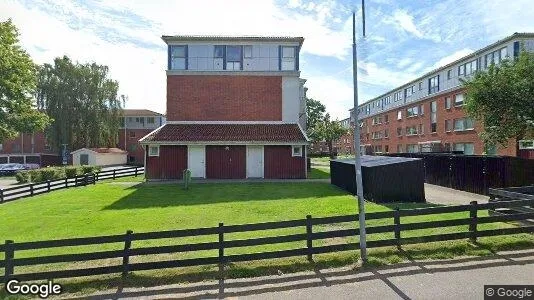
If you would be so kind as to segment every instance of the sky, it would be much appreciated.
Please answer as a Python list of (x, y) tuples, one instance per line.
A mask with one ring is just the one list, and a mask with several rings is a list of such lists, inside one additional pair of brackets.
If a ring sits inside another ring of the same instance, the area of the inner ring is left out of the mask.
[(353, 104), (352, 63), (352, 10), (357, 12), (357, 38), (359, 103), (364, 102), (500, 39), (517, 32), (534, 32), (533, 14), (534, 0), (401, 0), (369, 0), (365, 1), (366, 37), (362, 37), (361, 1), (247, 0), (198, 0), (192, 1), (142, 0), (90, 0), (84, 1), (48, 0), (0, 0), (0, 21), (11, 18), (19, 30), (21, 43), (36, 63), (52, 63), (54, 58), (65, 55), (81, 63), (93, 62), (109, 66), (111, 78), (119, 82), (119, 93), (128, 96), (126, 108), (146, 108), (165, 114), (166, 100), (166, 70), (167, 62), (166, 45), (161, 39), (161, 35), (198, 34), (221, 35), (266, 35), (301, 36), (305, 38), (300, 57), (301, 77), (307, 79), (308, 96), (323, 102), (333, 118), (346, 119)]

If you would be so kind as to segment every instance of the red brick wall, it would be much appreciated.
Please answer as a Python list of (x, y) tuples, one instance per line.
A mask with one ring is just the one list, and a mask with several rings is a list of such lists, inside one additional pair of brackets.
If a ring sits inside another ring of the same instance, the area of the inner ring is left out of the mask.
[[(125, 138), (125, 130), (120, 128), (119, 133), (119, 137), (117, 147), (126, 151), (128, 151), (128, 162), (138, 164), (144, 164), (144, 152), (143, 148), (138, 141), (143, 137), (148, 134), (153, 130), (149, 129), (126, 129), (126, 141)], [(130, 137), (130, 132), (134, 132), (134, 136)], [(136, 161), (131, 161), (129, 157), (133, 157)]]
[[(386, 152), (384, 147), (388, 146), (389, 153), (397, 153), (397, 145), (401, 144), (403, 152), (407, 152), (407, 144), (418, 144), (418, 142), (435, 141), (441, 141), (442, 145), (449, 142), (452, 148), (454, 143), (474, 143), (474, 154), (481, 155), (484, 151), (484, 142), (479, 138), (479, 134), (482, 130), (482, 125), (475, 120), (474, 130), (453, 132), (446, 132), (445, 125), (445, 120), (450, 120), (454, 123), (454, 119), (463, 118), (466, 114), (462, 107), (454, 107), (454, 95), (460, 93), (458, 90), (453, 92), (436, 97), (420, 102), (407, 104), (404, 106), (382, 114), (382, 116), (388, 115), (389, 121), (387, 125), (383, 120), (382, 124), (376, 125), (372, 125), (373, 116), (364, 119), (365, 124), (361, 133), (361, 141), (362, 145), (369, 144), (373, 146), (378, 145), (382, 145), (382, 151)], [(431, 109), (430, 104), (433, 100), (437, 102), (437, 129), (436, 133), (431, 133), (431, 122), (430, 124)], [(508, 148), (498, 147), (497, 154), (499, 155), (516, 156), (516, 149), (514, 140), (510, 140)], [(422, 104), (424, 107), (424, 111), (423, 115), (407, 118), (406, 108)], [(414, 126), (418, 126), (423, 123), (423, 133), (411, 136), (406, 136), (406, 127)], [(372, 133), (376, 131), (382, 131), (386, 129), (389, 131), (389, 138), (384, 138), (376, 140), (372, 140)], [(451, 109), (445, 109), (445, 97), (451, 97)], [(402, 110), (402, 119), (397, 121), (397, 111)], [(402, 127), (402, 136), (397, 136), (397, 128)]]
[[(301, 157), (292, 157), (292, 151), (291, 146), (264, 146), (264, 178), (287, 179), (299, 179), (306, 178), (306, 171), (304, 155)], [(304, 153), (305, 147), (302, 147), (302, 153)]]
[(174, 121), (282, 121), (282, 78), (278, 76), (218, 76), (214, 75), (203, 76), (168, 75), (167, 80), (167, 121)]
[(34, 134), (33, 152), (32, 149), (32, 134), (23, 134), (24, 139), (23, 144), (24, 149), (22, 149), (22, 135), (20, 135), (13, 140), (9, 140), (2, 142), (3, 148), (0, 152), (0, 154), (7, 154), (20, 153), (22, 152), (27, 154), (30, 153), (56, 153), (51, 150), (45, 150), (46, 141), (45, 136), (43, 132), (38, 132)]

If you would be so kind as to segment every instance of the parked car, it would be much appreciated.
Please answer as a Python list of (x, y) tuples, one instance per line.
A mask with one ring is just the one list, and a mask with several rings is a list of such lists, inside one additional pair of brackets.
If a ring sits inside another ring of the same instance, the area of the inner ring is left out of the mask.
[(0, 164), (0, 176), (10, 176), (14, 175), (19, 171), (24, 170), (26, 169), (24, 165), (23, 164), (13, 163), (9, 163), (7, 164)]

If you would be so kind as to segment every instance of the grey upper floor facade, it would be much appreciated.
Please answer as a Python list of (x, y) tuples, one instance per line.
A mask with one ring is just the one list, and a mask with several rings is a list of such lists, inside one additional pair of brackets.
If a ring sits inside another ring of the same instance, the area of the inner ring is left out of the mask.
[(173, 73), (184, 71), (245, 71), (268, 72), (299, 72), (299, 54), (304, 39), (300, 37), (259, 37), (251, 36), (235, 37), (213, 36), (163, 36), (162, 39), (168, 44), (168, 72)]
[[(473, 53), (428, 73), (418, 78), (377, 97), (363, 103), (358, 108), (358, 117), (360, 120), (413, 103), (433, 97), (461, 88), (461, 79), (468, 78), (477, 71), (486, 70), (492, 63), (499, 64), (501, 60), (517, 57), (522, 49), (529, 51), (534, 51), (534, 33), (514, 33), (514, 34), (483, 48), (478, 50)], [(354, 109), (351, 109), (351, 119), (354, 120)]]

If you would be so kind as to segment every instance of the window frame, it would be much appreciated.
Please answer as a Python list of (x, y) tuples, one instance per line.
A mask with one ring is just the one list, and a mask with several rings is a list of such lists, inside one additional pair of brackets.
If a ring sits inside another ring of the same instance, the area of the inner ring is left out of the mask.
[[(297, 57), (298, 53), (297, 47), (293, 46), (280, 46), (280, 55), (279, 59), (280, 63), (280, 70), (283, 71), (296, 71), (297, 69)], [(293, 53), (292, 57), (286, 57), (284, 51), (286, 49), (292, 49)], [(289, 63), (287, 62), (291, 62), (293, 66), (292, 68), (284, 68), (284, 62)]]
[[(188, 45), (170, 45), (169, 52), (169, 64), (170, 70), (188, 70)], [(184, 61), (184, 66), (183, 68), (179, 68), (175, 67), (174, 59), (183, 59)], [(183, 48), (183, 56), (175, 56), (174, 51), (177, 48)]]
[(439, 84), (439, 79), (440, 75), (438, 73), (438, 75), (431, 77), (428, 80), (429, 85), (428, 89), (428, 93), (429, 95), (432, 94), (439, 92), (440, 89)]
[[(160, 146), (158, 145), (149, 145), (148, 148), (148, 156), (151, 157), (159, 157), (160, 151)], [(156, 151), (154, 152), (151, 150), (156, 149)]]
[[(253, 58), (253, 46), (251, 45), (244, 45), (243, 48), (243, 58), (245, 58), (249, 59)], [(250, 53), (246, 53), (249, 51), (250, 51)], [(248, 54), (250, 55), (247, 55)]]
[[(292, 147), (291, 145), (292, 153), (292, 157), (302, 157), (302, 146), (298, 145), (293, 145)], [(297, 153), (296, 151), (295, 153), (295, 149), (298, 149)]]
[[(454, 106), (456, 107), (460, 107), (464, 105), (464, 97), (463, 93), (458, 93), (460, 94), (455, 94), (454, 97)], [(460, 96), (461, 96), (462, 101), (460, 102), (457, 101), (457, 97)]]

